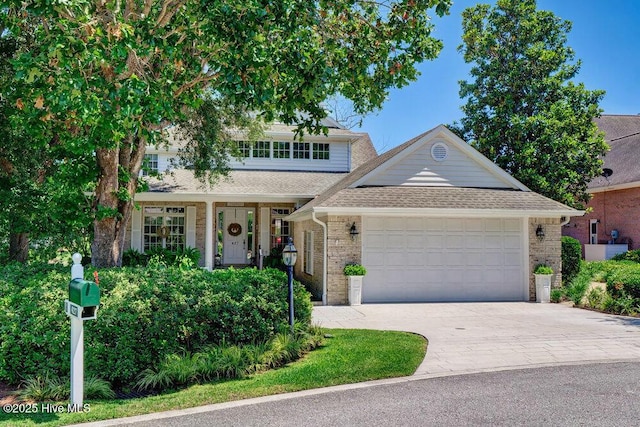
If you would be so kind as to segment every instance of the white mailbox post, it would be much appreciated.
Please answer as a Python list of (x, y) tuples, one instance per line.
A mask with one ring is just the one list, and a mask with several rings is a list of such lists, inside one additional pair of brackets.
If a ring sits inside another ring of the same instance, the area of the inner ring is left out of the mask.
[(70, 370), (70, 396), (71, 404), (78, 408), (83, 406), (84, 372), (84, 321), (96, 319), (97, 312), (100, 300), (100, 292), (96, 283), (83, 280), (85, 270), (81, 264), (82, 256), (78, 252), (72, 255), (73, 264), (71, 268), (71, 281), (69, 285), (69, 299), (65, 299), (65, 312), (70, 317), (71, 325), (71, 347)]

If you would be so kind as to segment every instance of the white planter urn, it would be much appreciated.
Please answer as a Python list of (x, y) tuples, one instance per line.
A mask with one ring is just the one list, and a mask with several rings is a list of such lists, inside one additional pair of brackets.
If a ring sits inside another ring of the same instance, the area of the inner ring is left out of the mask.
[(349, 305), (361, 305), (361, 298), (362, 290), (363, 276), (348, 276), (348, 301)]
[(550, 302), (551, 279), (553, 275), (551, 274), (534, 274), (536, 287), (536, 303), (546, 303)]

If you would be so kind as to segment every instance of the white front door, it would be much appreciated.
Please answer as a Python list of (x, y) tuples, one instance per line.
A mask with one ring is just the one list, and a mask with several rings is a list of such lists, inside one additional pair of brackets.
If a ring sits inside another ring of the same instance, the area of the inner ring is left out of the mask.
[(248, 223), (247, 218), (247, 213), (248, 209), (244, 208), (224, 208), (223, 210), (223, 257), (222, 261), (224, 265), (237, 264), (247, 264), (249, 261), (248, 256), (247, 227)]

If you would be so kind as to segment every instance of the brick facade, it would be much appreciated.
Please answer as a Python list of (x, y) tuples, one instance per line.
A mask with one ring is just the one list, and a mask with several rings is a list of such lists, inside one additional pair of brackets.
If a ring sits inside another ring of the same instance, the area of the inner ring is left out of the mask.
[(573, 217), (569, 223), (562, 230), (563, 235), (569, 236), (578, 239), (582, 245), (590, 243), (590, 220), (599, 220), (597, 228), (597, 239), (599, 244), (607, 244), (611, 239), (611, 230), (615, 229), (619, 231), (619, 237), (616, 243), (629, 243), (629, 249), (637, 249), (640, 244), (640, 200), (640, 188), (627, 189), (594, 193), (593, 197), (587, 206), (589, 212), (581, 217)]

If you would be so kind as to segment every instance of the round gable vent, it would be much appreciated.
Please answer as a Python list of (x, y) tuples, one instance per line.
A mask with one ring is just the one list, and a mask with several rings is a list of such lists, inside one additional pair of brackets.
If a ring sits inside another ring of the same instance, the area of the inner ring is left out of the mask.
[(448, 156), (448, 148), (446, 144), (439, 142), (432, 145), (431, 152), (432, 158), (436, 161), (440, 162), (445, 160)]

